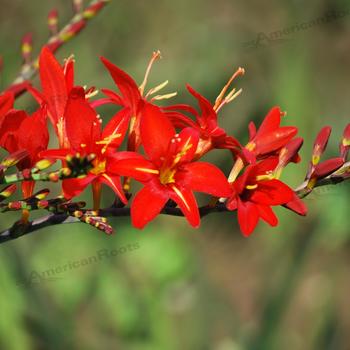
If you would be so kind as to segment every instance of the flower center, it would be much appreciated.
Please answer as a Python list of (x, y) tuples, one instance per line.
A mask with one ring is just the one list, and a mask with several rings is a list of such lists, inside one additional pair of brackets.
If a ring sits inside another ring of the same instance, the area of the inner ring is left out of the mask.
[(94, 164), (94, 168), (90, 170), (91, 173), (95, 175), (99, 175), (103, 173), (105, 173), (106, 167), (106, 160), (101, 161), (101, 160), (96, 159), (93, 164)]
[(176, 171), (175, 169), (167, 168), (163, 170), (161, 170), (159, 177), (159, 181), (160, 179), (161, 184), (166, 185), (170, 183), (175, 183), (175, 175)]

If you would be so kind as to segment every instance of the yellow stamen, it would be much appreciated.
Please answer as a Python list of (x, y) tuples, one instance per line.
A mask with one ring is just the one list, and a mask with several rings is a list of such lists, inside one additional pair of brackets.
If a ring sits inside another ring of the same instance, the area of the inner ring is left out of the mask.
[(246, 74), (244, 68), (239, 67), (237, 71), (233, 74), (227, 83), (221, 91), (216, 100), (215, 104), (213, 108), (216, 112), (222, 103), (224, 99), (224, 97), (227, 91), (232, 83), (238, 76)]
[(249, 151), (253, 151), (255, 149), (256, 145), (254, 142), (250, 142), (244, 147)]
[[(111, 142), (116, 139), (121, 137), (123, 135), (119, 133), (116, 133), (118, 134), (113, 133), (112, 134), (104, 138), (103, 140), (97, 141), (96, 142), (97, 145), (106, 145), (102, 148), (101, 153), (104, 154), (107, 150), (107, 149)], [(119, 126), (114, 130), (115, 133)]]
[(96, 160), (94, 163), (94, 168), (90, 170), (91, 173), (95, 175), (99, 175), (105, 172), (106, 168), (106, 160), (102, 161)]
[(247, 185), (246, 188), (248, 190), (253, 190), (257, 188), (258, 186), (258, 184), (254, 184), (256, 185)]
[(136, 168), (134, 169), (145, 173), (146, 173), (158, 175), (159, 173), (159, 171), (154, 169), (144, 168)]
[(166, 86), (167, 86), (169, 82), (167, 79), (166, 81), (153, 88), (149, 90), (145, 97), (146, 99), (151, 95), (161, 90)]
[(99, 93), (99, 90), (96, 90), (92, 91), (85, 95), (86, 99), (89, 99), (95, 96)]
[(242, 169), (243, 169), (244, 165), (243, 160), (240, 158), (238, 158), (235, 163), (229, 175), (228, 180), (229, 183), (233, 183), (235, 181), (239, 174)]
[(350, 139), (348, 139), (344, 138), (342, 144), (343, 142), (343, 146), (350, 146)]
[(152, 98), (151, 101), (158, 100), (170, 99), (171, 98), (176, 96), (177, 94), (177, 92), (172, 92), (174, 93), (171, 93), (163, 95), (158, 95)]
[(314, 166), (318, 164), (320, 160), (320, 156), (316, 155), (313, 155), (312, 158), (312, 163)]
[(180, 197), (187, 209), (188, 210), (190, 210), (190, 207), (187, 202), (180, 190), (174, 185), (171, 186), (171, 187), (176, 194)]
[(262, 181), (271, 180), (275, 178), (274, 174), (270, 173), (271, 174), (258, 175), (256, 178), (257, 181)]
[(144, 93), (144, 92), (149, 76), (150, 72), (155, 61), (161, 58), (161, 53), (158, 49), (158, 51), (153, 52), (151, 59), (146, 70), (145, 76), (143, 81), (139, 88), (139, 90), (142, 96)]

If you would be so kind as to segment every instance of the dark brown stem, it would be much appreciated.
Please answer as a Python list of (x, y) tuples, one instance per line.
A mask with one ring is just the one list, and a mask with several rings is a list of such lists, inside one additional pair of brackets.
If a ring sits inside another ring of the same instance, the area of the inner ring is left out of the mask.
[[(61, 224), (68, 224), (82, 222), (78, 219), (66, 214), (51, 214), (31, 222), (26, 226), (19, 230), (19, 224), (17, 223), (12, 227), (0, 233), (0, 244), (37, 231), (43, 228)], [(348, 169), (350, 165), (348, 161), (343, 167), (334, 174), (320, 180), (315, 184), (314, 188), (329, 185), (335, 185), (343, 181), (349, 180), (350, 176), (338, 176), (344, 169)], [(120, 207), (113, 206), (104, 209), (100, 209), (99, 216), (104, 217), (125, 217), (130, 216), (130, 208), (126, 207)], [(200, 216), (203, 217), (212, 213), (225, 212), (229, 212), (224, 203), (218, 202), (215, 206), (206, 205), (199, 208)], [(178, 207), (166, 206), (160, 214), (180, 217), (184, 216), (182, 212)], [(300, 198), (303, 198), (310, 194), (313, 190), (306, 192), (307, 184), (303, 182), (295, 191)]]

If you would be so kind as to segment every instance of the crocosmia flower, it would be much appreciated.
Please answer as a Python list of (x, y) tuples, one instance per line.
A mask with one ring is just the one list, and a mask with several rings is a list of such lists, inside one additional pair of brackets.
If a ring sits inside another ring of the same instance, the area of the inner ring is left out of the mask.
[(260, 218), (272, 226), (278, 225), (278, 220), (271, 207), (286, 204), (294, 200), (294, 191), (281, 181), (273, 177), (275, 169), (278, 164), (278, 158), (269, 158), (258, 163), (247, 167), (243, 175), (238, 178), (232, 185), (233, 191), (233, 195), (227, 200), (226, 205), (229, 210), (238, 210), (238, 221), (242, 232), (245, 236), (249, 236), (253, 232)]
[(166, 115), (157, 107), (147, 103), (143, 110), (143, 115), (141, 121), (141, 138), (147, 158), (135, 153), (129, 153), (128, 158), (112, 163), (110, 169), (116, 173), (133, 178), (145, 185), (136, 195), (131, 206), (132, 221), (135, 227), (142, 228), (159, 214), (170, 199), (176, 203), (192, 226), (198, 227), (200, 223), (200, 216), (196, 200), (193, 193), (195, 191), (203, 192), (218, 197), (228, 197), (232, 192), (225, 176), (218, 168), (211, 164), (204, 162), (193, 162), (199, 142), (199, 134), (197, 130), (190, 128), (185, 128), (178, 134)]
[(65, 198), (71, 198), (79, 194), (90, 184), (92, 184), (98, 197), (100, 190), (100, 185), (104, 183), (113, 189), (114, 191), (125, 204), (127, 202), (120, 181), (120, 177), (111, 173), (108, 168), (109, 161), (115, 161), (115, 157), (112, 157), (122, 142), (128, 127), (129, 120), (128, 116), (129, 112), (126, 108), (119, 112), (111, 119), (103, 130), (101, 130), (101, 120), (94, 109), (88, 103), (85, 98), (85, 93), (82, 88), (76, 87), (70, 93), (65, 113), (66, 134), (71, 148), (65, 149), (49, 150), (40, 154), (44, 158), (54, 158), (64, 160), (67, 155), (73, 155), (77, 153), (82, 155), (95, 154), (94, 166), (84, 178), (68, 179), (63, 181), (63, 190)]
[[(199, 144), (195, 155), (199, 158), (212, 149), (228, 149), (234, 154), (238, 153), (241, 147), (239, 142), (234, 137), (227, 135), (226, 131), (218, 125), (218, 116), (216, 111), (209, 100), (207, 99), (188, 85), (187, 88), (192, 95), (197, 99), (200, 109), (199, 113), (195, 109), (188, 105), (175, 105), (163, 108), (174, 125), (178, 127), (191, 127), (199, 131), (200, 139)], [(196, 118), (193, 119), (182, 113), (187, 112)]]
[[(68, 104), (70, 103), (69, 99), (72, 97), (71, 92), (75, 86), (74, 83), (74, 59), (71, 57), (66, 60), (63, 66), (60, 64), (52, 53), (49, 48), (44, 47), (41, 52), (39, 59), (39, 72), (42, 90), (38, 91), (33, 87), (28, 87), (28, 89), (38, 102), (47, 106), (48, 115), (51, 122), (58, 137), (60, 148), (69, 148), (69, 140), (66, 133), (66, 116)], [(87, 99), (93, 95), (93, 89), (88, 89), (86, 92), (84, 89), (84, 98)]]
[(119, 94), (109, 89), (102, 89), (108, 98), (100, 101), (100, 103), (113, 103), (128, 108), (131, 117), (128, 144), (128, 151), (137, 151), (141, 143), (140, 130), (140, 123), (142, 115), (142, 110), (145, 101), (153, 102), (153, 101), (171, 98), (177, 94), (173, 93), (162, 95), (158, 95), (150, 97), (165, 87), (169, 83), (167, 81), (151, 89), (145, 94), (145, 89), (153, 63), (161, 57), (160, 52), (158, 51), (153, 53), (152, 57), (147, 68), (145, 76), (142, 85), (138, 86), (134, 79), (121, 69), (105, 58), (101, 56), (101, 60), (109, 72), (120, 92)]
[[(12, 110), (0, 118), (0, 146), (5, 149), (10, 153), (14, 153), (23, 150), (27, 151), (28, 156), (17, 164), (17, 167), (21, 170), (31, 168), (39, 159), (39, 152), (46, 150), (48, 144), (49, 136), (46, 124), (46, 112), (45, 108), (41, 108), (30, 116), (25, 111), (17, 110)], [(34, 181), (24, 181), (22, 185), (23, 194), (25, 198), (29, 197), (33, 194), (34, 185)]]
[(245, 155), (249, 162), (255, 162), (256, 158), (260, 159), (276, 153), (290, 141), (297, 134), (298, 130), (295, 126), (281, 126), (281, 119), (284, 114), (279, 107), (274, 107), (269, 112), (257, 131), (253, 121), (249, 125), (250, 139), (248, 144), (245, 146), (244, 151)]

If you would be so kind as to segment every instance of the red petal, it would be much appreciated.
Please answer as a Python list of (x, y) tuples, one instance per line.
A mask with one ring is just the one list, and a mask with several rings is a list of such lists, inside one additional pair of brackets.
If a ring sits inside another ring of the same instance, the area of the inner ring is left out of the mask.
[(122, 110), (115, 114), (105, 127), (102, 133), (102, 139), (109, 140), (109, 143), (104, 145), (104, 147), (110, 147), (116, 149), (120, 146), (123, 140), (128, 128), (130, 117), (130, 110), (126, 108)]
[[(169, 111), (165, 111), (166, 116), (170, 119), (171, 123), (177, 128), (180, 128), (191, 127), (195, 129), (200, 129), (200, 127), (189, 117), (178, 112)], [(161, 109), (164, 110), (164, 108)]]
[(161, 211), (165, 205), (169, 198), (159, 188), (152, 186), (147, 186), (142, 189), (136, 195), (132, 203), (131, 208), (131, 216), (133, 225), (138, 228), (142, 229), (146, 224), (154, 219)]
[(274, 170), (278, 164), (278, 158), (276, 157), (270, 157), (256, 164), (254, 168), (254, 173), (253, 171), (254, 176), (265, 175), (270, 172)]
[(345, 128), (343, 133), (343, 137), (340, 144), (340, 155), (345, 161), (349, 152), (350, 146), (350, 124), (348, 124)]
[(62, 159), (62, 160), (66, 159), (67, 155), (72, 154), (72, 150), (68, 149), (49, 149), (51, 150), (46, 150), (39, 152), (38, 157), (44, 159)]
[(100, 140), (101, 132), (101, 125), (94, 110), (85, 99), (85, 93), (82, 87), (75, 87), (70, 93), (65, 114), (66, 130), (68, 139), (72, 148), (77, 151), (84, 147), (81, 145), (86, 145), (84, 149), (88, 152), (93, 152), (95, 148), (95, 142)]
[(143, 113), (141, 121), (141, 136), (143, 145), (147, 156), (153, 160), (158, 160), (163, 157), (167, 154), (169, 144), (171, 140), (175, 134), (175, 130), (171, 123), (164, 113), (162, 113), (158, 107), (152, 105), (147, 103), (143, 109)]
[(161, 107), (163, 111), (180, 111), (187, 112), (195, 116), (198, 114), (196, 110), (192, 107), (188, 105), (184, 104), (176, 104), (178, 105), (163, 106)]
[(195, 191), (207, 193), (214, 196), (219, 197), (229, 197), (232, 193), (231, 187), (228, 183), (227, 179), (220, 169), (213, 165), (208, 163), (202, 162), (194, 162), (183, 166), (183, 171), (176, 173), (176, 183), (180, 183), (181, 187), (185, 187)]
[(31, 161), (33, 163), (39, 159), (38, 153), (47, 148), (49, 139), (49, 135), (46, 123), (46, 109), (40, 109), (31, 116), (24, 119), (18, 131), (18, 146), (20, 149), (24, 149), (28, 151), (30, 155)]
[(331, 174), (343, 166), (344, 162), (344, 158), (333, 158), (328, 160), (327, 160), (317, 165), (315, 170), (313, 176), (317, 178), (323, 178)]
[(328, 142), (332, 129), (330, 126), (324, 126), (318, 134), (315, 140), (313, 150), (313, 157), (317, 157), (319, 160), (319, 158), (324, 152), (327, 146)]
[(237, 193), (240, 194), (244, 192), (246, 185), (252, 182), (252, 184), (255, 184), (256, 183), (256, 179), (254, 175), (254, 166), (250, 165), (251, 166), (248, 166), (243, 174), (234, 181), (233, 186)]
[(251, 197), (250, 195), (250, 200), (260, 204), (267, 205), (281, 205), (287, 203), (292, 200), (294, 194), (293, 190), (289, 188), (289, 187), (279, 180), (273, 179), (274, 180), (263, 181), (259, 182), (257, 190), (253, 190)]
[(119, 68), (103, 57), (101, 57), (101, 60), (111, 75), (115, 83), (118, 87), (125, 100), (124, 102), (127, 107), (130, 107), (134, 114), (136, 113), (140, 99), (142, 98), (137, 85), (133, 79), (125, 72)]
[(260, 218), (262, 218), (265, 222), (274, 227), (278, 225), (278, 219), (277, 217), (270, 206), (261, 205), (257, 205), (257, 207), (259, 214)]
[(293, 211), (299, 215), (305, 216), (307, 213), (307, 208), (303, 201), (295, 194), (292, 200), (283, 206), (286, 207), (288, 209)]
[(302, 146), (304, 141), (302, 137), (297, 137), (289, 142), (281, 151), (279, 155), (279, 166), (284, 167), (290, 163), (291, 161), (298, 162), (300, 161), (300, 156), (298, 156), (298, 153)]
[(66, 82), (63, 70), (61, 66), (56, 59), (50, 50), (46, 47), (44, 47), (41, 52), (39, 59), (39, 71), (43, 94), (45, 97), (49, 107), (49, 111), (52, 119), (53, 125), (56, 127), (59, 118), (63, 116), (67, 100), (67, 93)]
[(2, 120), (0, 131), (0, 146), (7, 150), (10, 154), (18, 150), (19, 150), (18, 145), (18, 131), (22, 122), (28, 117), (25, 111), (12, 111), (8, 113)]
[(178, 165), (183, 163), (188, 162), (192, 160), (196, 152), (199, 140), (199, 134), (197, 130), (190, 128), (183, 129), (175, 140), (170, 146), (169, 151), (173, 155), (179, 156)]
[(33, 86), (29, 85), (27, 88), (28, 91), (33, 97), (37, 102), (40, 105), (42, 105), (47, 102), (46, 101), (45, 96), (39, 91), (35, 88)]
[(185, 216), (188, 222), (195, 228), (199, 227), (200, 223), (200, 217), (197, 203), (192, 191), (184, 188), (181, 188), (173, 184), (169, 187), (173, 190), (170, 193), (171, 199), (176, 202)]
[(270, 132), (265, 133), (260, 136), (257, 135), (255, 139), (256, 147), (256, 152), (259, 154), (265, 154), (276, 150), (284, 146), (297, 134), (298, 130), (296, 127), (282, 127)]
[(238, 205), (237, 195), (236, 193), (227, 200), (226, 205), (227, 209), (231, 211), (233, 211), (237, 209)]
[(131, 159), (126, 159), (118, 161), (110, 161), (108, 167), (108, 171), (114, 174), (124, 176), (131, 177), (137, 180), (137, 181), (144, 182), (148, 181), (155, 176), (158, 177), (159, 172), (157, 168), (153, 164), (153, 163), (145, 159), (135, 158)]
[(67, 93), (68, 95), (73, 88), (74, 86), (74, 60), (73, 58), (69, 58), (65, 63), (63, 68), (66, 84)]
[(281, 117), (283, 114), (280, 108), (278, 107), (273, 107), (266, 116), (262, 123), (257, 132), (256, 137), (260, 137), (264, 134), (272, 132), (277, 129), (279, 128), (281, 121)]
[(249, 133), (249, 140), (253, 140), (256, 135), (257, 132), (256, 127), (254, 123), (255, 122), (250, 122), (248, 127)]
[(258, 210), (255, 204), (254, 204), (250, 202), (244, 202), (239, 199), (238, 202), (238, 222), (240, 226), (241, 231), (245, 237), (247, 237), (251, 235), (251, 234), (254, 230), (258, 222), (259, 218)]
[(64, 196), (66, 199), (70, 199), (74, 197), (79, 195), (95, 178), (96, 180), (96, 176), (90, 174), (85, 177), (80, 179), (76, 178), (64, 180), (62, 182), (62, 188)]
[(99, 181), (107, 185), (111, 188), (112, 188), (115, 193), (120, 199), (124, 204), (127, 204), (127, 199), (125, 196), (119, 176), (108, 174), (105, 173), (99, 177)]
[(4, 115), (11, 109), (13, 108), (14, 101), (14, 97), (13, 93), (9, 92), (7, 92), (0, 96), (0, 126), (1, 124), (1, 120)]
[(101, 90), (105, 95), (109, 97), (109, 100), (111, 100), (116, 104), (122, 106), (124, 105), (123, 99), (118, 94), (111, 90), (107, 89), (101, 89)]
[(186, 86), (188, 90), (197, 100), (201, 110), (201, 116), (197, 116), (197, 119), (199, 123), (202, 127), (206, 127), (209, 122), (212, 121), (217, 121), (217, 115), (213, 108), (213, 107), (210, 102), (206, 98), (196, 91), (189, 85)]

